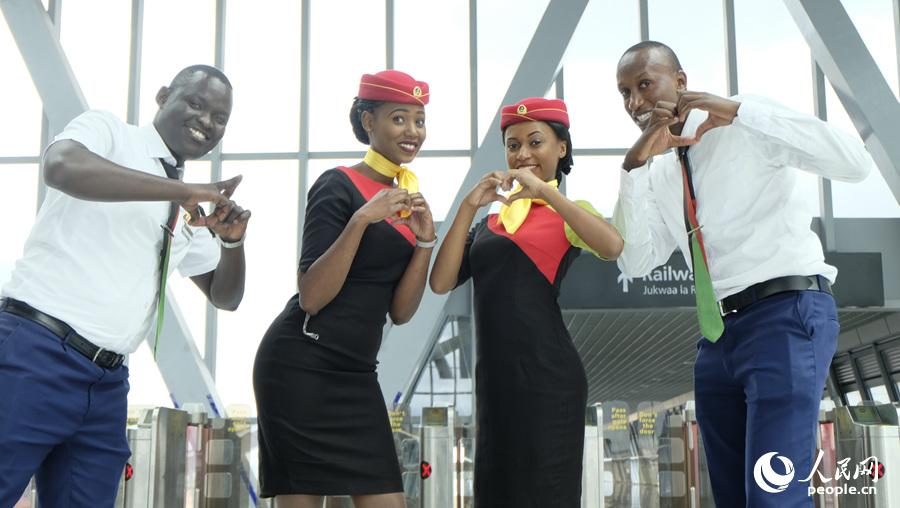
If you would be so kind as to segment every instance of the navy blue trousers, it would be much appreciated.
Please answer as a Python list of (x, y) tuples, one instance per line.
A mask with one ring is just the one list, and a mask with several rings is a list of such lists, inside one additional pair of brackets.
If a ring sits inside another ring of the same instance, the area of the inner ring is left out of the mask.
[(126, 436), (128, 369), (124, 365), (111, 370), (101, 368), (67, 345), (40, 324), (0, 311), (0, 508), (11, 508), (19, 499), (32, 476), (36, 475), (39, 501), (43, 508), (100, 508), (113, 507), (120, 478), (130, 454)]
[[(716, 343), (700, 339), (695, 367), (695, 393), (698, 420), (708, 463), (713, 492), (717, 507), (813, 507), (813, 500), (806, 494), (809, 484), (797, 481), (808, 477), (813, 465), (819, 406), (839, 331), (835, 302), (830, 294), (816, 291), (795, 291), (780, 294), (761, 300), (741, 312), (725, 317), (725, 333)], [(779, 455), (793, 463), (793, 475), (790, 479), (789, 469)], [(772, 452), (776, 454), (760, 460), (762, 456)]]

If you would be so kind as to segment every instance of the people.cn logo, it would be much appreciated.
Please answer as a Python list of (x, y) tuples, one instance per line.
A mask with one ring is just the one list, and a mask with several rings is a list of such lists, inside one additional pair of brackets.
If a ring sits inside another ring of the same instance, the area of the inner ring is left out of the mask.
[[(792, 461), (786, 457), (778, 455), (777, 452), (770, 452), (761, 456), (756, 462), (754, 468), (754, 478), (758, 486), (763, 490), (770, 493), (778, 493), (784, 491), (793, 479), (795, 472)], [(784, 474), (779, 473), (774, 470), (771, 462), (773, 457), (777, 457), (782, 462), (785, 471)]]

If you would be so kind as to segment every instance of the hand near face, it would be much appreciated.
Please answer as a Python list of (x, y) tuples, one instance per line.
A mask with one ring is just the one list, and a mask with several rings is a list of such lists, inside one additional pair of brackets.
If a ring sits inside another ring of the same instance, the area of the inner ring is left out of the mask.
[(465, 199), (465, 202), (476, 209), (497, 201), (508, 205), (508, 199), (496, 192), (497, 188), (503, 184), (506, 174), (500, 171), (495, 171), (484, 175), (477, 185), (472, 189)]
[(421, 193), (414, 193), (409, 195), (410, 203), (409, 209), (411, 213), (408, 217), (389, 219), (392, 224), (397, 225), (406, 224), (415, 235), (418, 240), (425, 241), (431, 241), (436, 237), (435, 228), (431, 211), (427, 202)]
[(364, 205), (357, 210), (354, 215), (365, 221), (366, 225), (382, 221), (402, 211), (411, 211), (411, 199), (407, 189), (391, 188), (381, 190), (377, 193)]
[(675, 110), (678, 114), (679, 121), (684, 122), (692, 108), (708, 112), (707, 119), (699, 125), (694, 135), (694, 140), (699, 141), (705, 132), (717, 127), (730, 125), (737, 115), (740, 103), (729, 99), (703, 92), (684, 91), (679, 93), (679, 99)]
[(517, 192), (507, 197), (510, 203), (519, 199), (539, 199), (544, 197), (546, 190), (550, 188), (549, 184), (541, 179), (530, 170), (510, 169), (507, 172), (503, 187), (505, 189), (510, 189), (515, 181), (520, 184), (522, 188)]
[(696, 138), (682, 136), (673, 134), (668, 128), (682, 121), (675, 114), (677, 104), (664, 101), (658, 101), (651, 113), (651, 118), (645, 129), (626, 155), (623, 167), (626, 171), (645, 164), (649, 158), (663, 153), (671, 148), (696, 144)]

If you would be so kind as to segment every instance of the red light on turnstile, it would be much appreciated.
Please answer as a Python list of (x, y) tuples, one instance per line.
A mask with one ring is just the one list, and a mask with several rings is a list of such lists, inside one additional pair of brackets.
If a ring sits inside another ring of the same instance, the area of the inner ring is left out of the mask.
[(869, 476), (875, 479), (880, 479), (884, 477), (885, 473), (885, 467), (883, 463), (872, 464), (875, 466), (870, 469)]
[(420, 475), (422, 479), (426, 479), (430, 477), (432, 473), (432, 467), (427, 461), (421, 461)]
[(133, 467), (130, 463), (126, 463), (124, 474), (125, 474), (125, 481), (126, 481), (130, 480), (133, 476)]

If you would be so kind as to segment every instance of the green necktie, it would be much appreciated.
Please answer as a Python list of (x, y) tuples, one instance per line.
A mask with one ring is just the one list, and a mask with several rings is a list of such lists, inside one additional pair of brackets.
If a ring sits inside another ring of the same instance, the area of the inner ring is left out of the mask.
[(678, 157), (681, 164), (683, 180), (684, 212), (685, 225), (688, 237), (694, 276), (695, 293), (697, 314), (701, 334), (707, 339), (713, 342), (717, 341), (724, 331), (724, 324), (713, 289), (700, 225), (696, 215), (696, 198), (692, 181), (692, 172), (690, 162), (687, 155), (688, 147), (678, 147)]
[[(164, 319), (164, 311), (169, 258), (171, 250), (171, 246), (174, 235), (174, 229), (177, 222), (179, 207), (178, 203), (172, 202), (170, 205), (170, 213), (166, 224), (161, 226), (164, 232), (162, 248), (160, 254), (160, 274), (157, 313), (157, 320), (156, 333), (153, 348), (153, 357), (156, 358), (158, 345)], [(168, 177), (175, 179), (179, 179), (180, 171), (174, 166), (170, 164), (163, 159), (159, 159)]]

